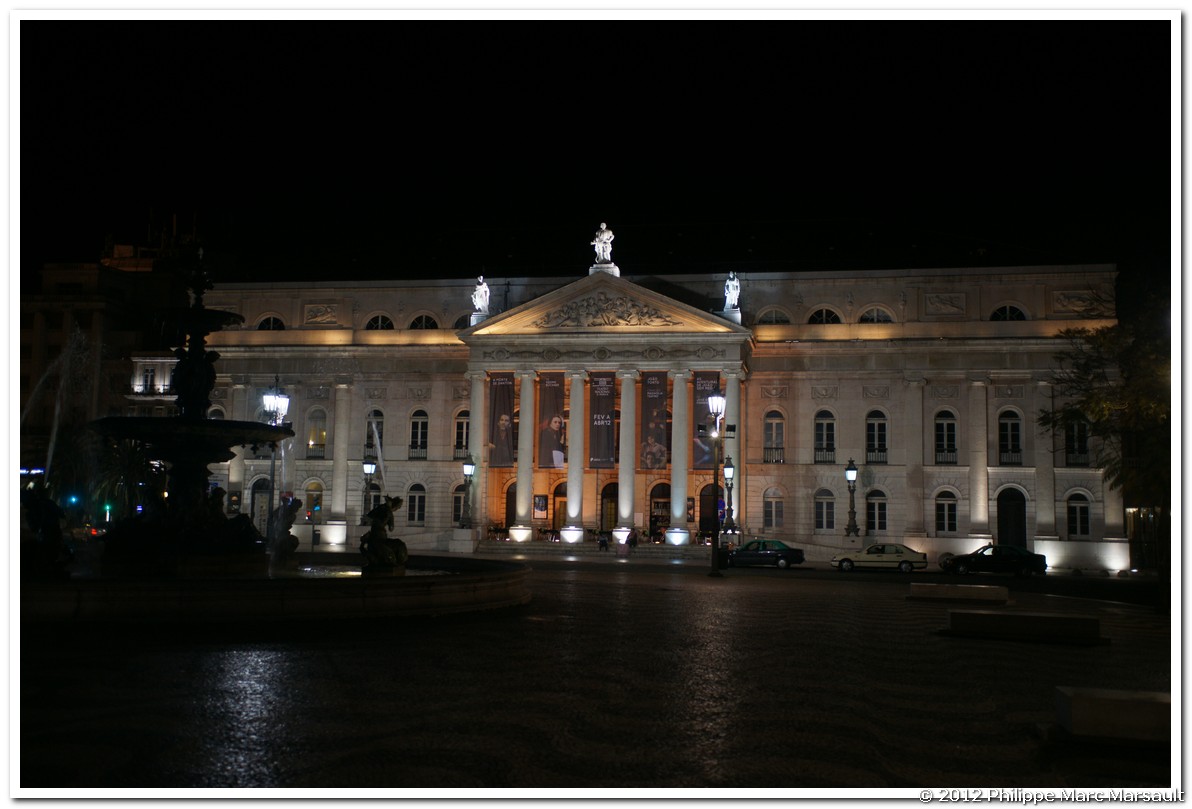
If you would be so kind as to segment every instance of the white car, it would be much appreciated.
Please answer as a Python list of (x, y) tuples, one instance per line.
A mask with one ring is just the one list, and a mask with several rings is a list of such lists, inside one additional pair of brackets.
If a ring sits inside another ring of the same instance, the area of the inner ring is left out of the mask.
[(907, 574), (916, 569), (925, 569), (928, 563), (926, 554), (900, 544), (892, 543), (878, 543), (857, 551), (844, 552), (833, 557), (830, 561), (831, 566), (843, 572), (851, 571), (855, 567), (896, 569)]

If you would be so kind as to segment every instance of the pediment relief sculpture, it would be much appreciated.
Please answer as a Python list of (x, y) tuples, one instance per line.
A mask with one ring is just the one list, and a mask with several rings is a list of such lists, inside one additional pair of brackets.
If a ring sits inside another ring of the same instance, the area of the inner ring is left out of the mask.
[(648, 305), (625, 296), (611, 296), (601, 291), (587, 297), (571, 301), (537, 319), (532, 325), (537, 328), (624, 326), (669, 326), (682, 325), (681, 321), (676, 320), (656, 307)]

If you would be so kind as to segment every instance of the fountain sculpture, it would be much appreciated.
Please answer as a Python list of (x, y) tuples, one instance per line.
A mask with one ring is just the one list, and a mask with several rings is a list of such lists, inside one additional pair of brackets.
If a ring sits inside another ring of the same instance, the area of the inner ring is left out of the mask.
[(271, 445), (294, 434), (288, 426), (249, 421), (213, 420), (207, 417), (216, 377), (214, 364), (220, 354), (206, 348), (207, 335), (244, 320), (238, 313), (205, 308), (202, 297), (213, 285), (203, 265), (201, 247), (184, 272), (193, 301), (190, 306), (164, 312), (166, 319), (179, 325), (185, 344), (174, 351), (178, 361), (173, 377), (179, 415), (168, 417), (108, 417), (92, 422), (90, 428), (105, 438), (142, 441), (149, 457), (168, 464), (168, 497), (163, 508), (147, 509), (144, 515), (121, 522), (110, 531), (104, 555), (105, 576), (115, 567), (157, 574), (181, 574), (206, 568), (241, 568), (244, 572), (265, 573), (269, 569), (266, 542), (245, 514), (228, 520), (222, 508), (223, 490), (208, 491), (209, 464), (229, 460), (235, 455), (231, 447)]

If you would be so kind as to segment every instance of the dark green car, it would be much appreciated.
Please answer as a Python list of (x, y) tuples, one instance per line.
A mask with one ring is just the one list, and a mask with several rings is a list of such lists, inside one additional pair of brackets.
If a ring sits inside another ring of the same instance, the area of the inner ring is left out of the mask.
[(753, 539), (728, 552), (728, 566), (748, 566), (755, 565), (776, 566), (781, 569), (805, 562), (803, 549), (793, 547), (779, 540), (769, 539)]

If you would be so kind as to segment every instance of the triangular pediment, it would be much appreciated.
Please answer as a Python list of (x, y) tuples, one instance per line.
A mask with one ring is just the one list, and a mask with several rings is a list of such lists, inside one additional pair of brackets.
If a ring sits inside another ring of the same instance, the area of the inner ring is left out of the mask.
[(608, 273), (597, 272), (493, 317), (459, 333), (464, 342), (494, 337), (554, 334), (573, 336), (588, 334), (601, 335), (644, 333), (750, 335), (750, 331), (736, 324)]

